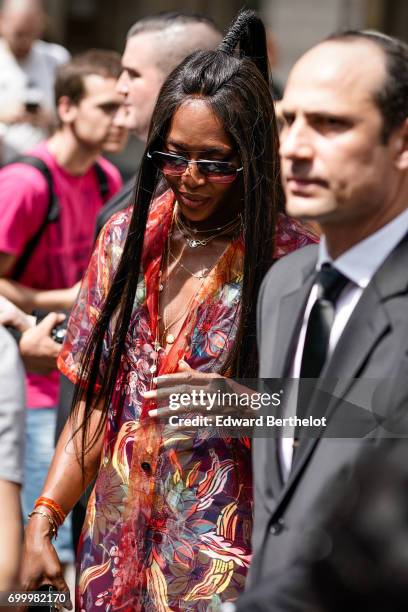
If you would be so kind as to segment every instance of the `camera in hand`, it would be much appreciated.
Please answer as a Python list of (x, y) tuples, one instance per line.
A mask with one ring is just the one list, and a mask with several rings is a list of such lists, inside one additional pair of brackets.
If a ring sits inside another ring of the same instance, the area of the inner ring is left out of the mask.
[(66, 317), (66, 319), (61, 323), (54, 327), (51, 332), (51, 338), (56, 342), (62, 344), (64, 341), (66, 333), (68, 321), (68, 317)]
[[(64, 342), (66, 332), (68, 323), (68, 313), (64, 313), (67, 315), (65, 319), (54, 327), (51, 332), (51, 338), (56, 342), (60, 344)], [(36, 324), (38, 324), (49, 314), (48, 311), (38, 310), (33, 310), (32, 315), (36, 317)]]

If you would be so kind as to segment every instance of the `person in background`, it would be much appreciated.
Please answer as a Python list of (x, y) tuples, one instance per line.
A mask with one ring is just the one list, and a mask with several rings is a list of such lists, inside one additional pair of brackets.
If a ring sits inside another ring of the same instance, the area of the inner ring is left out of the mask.
[(6, 326), (14, 338), (18, 346), (21, 358), (27, 371), (38, 374), (48, 374), (56, 369), (56, 361), (61, 348), (61, 344), (54, 341), (51, 335), (53, 329), (64, 321), (66, 316), (62, 313), (50, 313), (37, 324), (36, 317), (28, 315), (17, 307), (11, 302), (2, 296), (0, 296), (0, 325)]
[[(60, 345), (52, 340), (50, 333), (54, 326), (63, 320), (64, 315), (51, 313), (36, 327), (34, 318), (20, 310), (0, 295), (0, 495), (1, 499), (0, 512), (0, 591), (8, 591), (17, 588), (22, 539), (22, 517), (20, 495), (24, 466), (23, 460), (25, 443), (24, 435), (26, 411), (24, 368), (39, 373), (47, 373), (54, 369)], [(18, 344), (9, 332), (11, 328), (19, 331), (20, 337)]]
[[(274, 70), (278, 62), (278, 50), (276, 40), (272, 28), (268, 27), (267, 30), (267, 43), (268, 57), (269, 63), (271, 70), (271, 94), (275, 103), (275, 111), (277, 101), (281, 100), (283, 95), (283, 86), (279, 79), (274, 76)], [(279, 118), (277, 115), (278, 123), (279, 127)]]
[(17, 587), (22, 541), (22, 528), (20, 494), (21, 485), (23, 481), (23, 464), (24, 442), (25, 406), (24, 368), (15, 342), (4, 326), (0, 324), (0, 500), (0, 591), (9, 591)]
[[(136, 22), (129, 30), (122, 59), (122, 71), (117, 87), (120, 94), (124, 96), (125, 115), (123, 124), (135, 137), (146, 143), (151, 118), (160, 88), (171, 71), (187, 56), (197, 50), (213, 50), (221, 40), (221, 33), (211, 19), (201, 14), (177, 12), (163, 12), (156, 15), (148, 16)], [(97, 235), (112, 214), (130, 205), (132, 192), (135, 182), (135, 176), (127, 182), (123, 188), (100, 212), (97, 222)]]
[(8, 163), (49, 135), (50, 130), (55, 124), (56, 118), (55, 109), (54, 86), (55, 76), (58, 66), (69, 61), (70, 55), (66, 49), (59, 45), (45, 42), (40, 39), (46, 27), (46, 17), (41, 0), (3, 0), (1, 7), (0, 22), (0, 133), (2, 140), (2, 163)]
[[(53, 191), (58, 203), (56, 220), (46, 223), (50, 198), (50, 186), (42, 172), (24, 163), (14, 163), (0, 170), (0, 277), (0, 292), (29, 314), (35, 308), (47, 311), (63, 309), (71, 304), (76, 294), (75, 284), (82, 278), (92, 250), (96, 216), (104, 202), (121, 188), (121, 178), (116, 168), (100, 156), (102, 150), (119, 151), (123, 146), (127, 136), (125, 128), (116, 125), (117, 114), (121, 111), (122, 97), (115, 91), (120, 69), (120, 56), (114, 52), (93, 50), (78, 56), (57, 70), (56, 93), (59, 126), (54, 135), (31, 151), (31, 155), (43, 162), (51, 175)], [(59, 389), (59, 373), (55, 370), (45, 375), (31, 372), (27, 374), (27, 434), (23, 509), (26, 517), (41, 487), (52, 456)], [(68, 522), (57, 542), (64, 563), (74, 559)], [(38, 242), (25, 258), (30, 240), (41, 231)], [(101, 187), (101, 174), (104, 181), (104, 194)], [(26, 258), (26, 262), (22, 270), (20, 263)]]

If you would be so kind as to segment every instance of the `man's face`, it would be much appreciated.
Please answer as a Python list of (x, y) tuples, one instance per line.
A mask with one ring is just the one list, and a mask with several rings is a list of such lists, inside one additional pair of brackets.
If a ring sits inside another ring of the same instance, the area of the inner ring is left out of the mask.
[(28, 55), (35, 40), (39, 38), (42, 34), (43, 24), (41, 15), (33, 11), (23, 12), (7, 11), (1, 14), (0, 23), (0, 34), (6, 42), (10, 50), (17, 60), (22, 60)]
[(157, 65), (159, 51), (158, 34), (154, 32), (138, 34), (128, 39), (122, 59), (122, 73), (118, 81), (117, 90), (124, 98), (124, 103), (126, 111), (126, 121), (125, 126), (142, 140), (146, 141), (151, 118), (160, 89), (166, 77)]
[(89, 75), (84, 78), (85, 94), (77, 105), (73, 105), (69, 112), (69, 120), (64, 122), (69, 123), (77, 139), (82, 145), (90, 150), (116, 152), (121, 150), (126, 143), (127, 135), (127, 130), (121, 125), (120, 114), (123, 110), (122, 105), (122, 98), (116, 91), (116, 80), (112, 78), (104, 78), (98, 75)]
[(385, 59), (381, 50), (371, 41), (353, 42), (327, 42), (317, 46), (300, 59), (293, 69), (288, 81), (281, 107), (284, 122), (281, 134), (281, 156), (283, 180), (287, 201), (288, 215), (317, 221), (324, 227), (328, 224), (360, 224), (373, 227), (391, 211), (400, 178), (394, 164), (395, 152), (395, 139), (392, 135), (385, 145), (382, 140), (383, 119), (374, 101), (375, 93), (380, 90), (385, 78)]

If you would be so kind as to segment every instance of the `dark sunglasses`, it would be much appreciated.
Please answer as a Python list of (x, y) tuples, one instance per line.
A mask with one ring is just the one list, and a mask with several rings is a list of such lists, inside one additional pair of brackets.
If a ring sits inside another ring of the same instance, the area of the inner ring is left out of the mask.
[(239, 173), (244, 169), (241, 167), (237, 168), (233, 163), (225, 161), (205, 160), (189, 160), (181, 156), (170, 153), (166, 153), (158, 151), (147, 152), (147, 156), (164, 175), (175, 176), (180, 176), (185, 173), (190, 164), (195, 164), (202, 175), (206, 177), (208, 181), (218, 183), (230, 183), (234, 181)]

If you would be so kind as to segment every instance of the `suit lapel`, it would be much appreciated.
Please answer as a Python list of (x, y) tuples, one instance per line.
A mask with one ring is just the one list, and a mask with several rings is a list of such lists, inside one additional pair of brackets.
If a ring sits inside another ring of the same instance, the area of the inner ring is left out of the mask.
[[(387, 300), (397, 295), (406, 293), (408, 288), (408, 278), (406, 272), (408, 261), (408, 235), (403, 239), (374, 276), (370, 284), (363, 293), (342, 334), (330, 360), (322, 372), (321, 379), (329, 381), (338, 381), (336, 385), (336, 396), (344, 398), (353, 383), (353, 379), (359, 376), (362, 368), (378, 344), (391, 327), (392, 322), (387, 311), (386, 304)], [(314, 438), (304, 438), (295, 456), (292, 471), (275, 508), (275, 513), (295, 486), (310, 457), (319, 441), (319, 437)], [(340, 400), (333, 396), (326, 415), (330, 418)], [(311, 402), (308, 414), (313, 414), (315, 403), (319, 398), (315, 395)]]
[[(275, 347), (282, 347), (277, 353), (274, 371), (276, 378), (284, 378), (288, 376), (290, 366), (302, 323), (304, 310), (313, 283), (315, 260), (302, 270), (297, 287), (282, 297), (279, 308), (276, 343)], [(265, 482), (269, 484), (271, 490), (267, 492), (266, 503), (274, 507), (284, 485), (281, 472), (278, 448), (278, 431), (275, 437), (259, 440), (257, 445), (263, 456), (263, 462), (257, 465), (264, 465), (265, 472), (264, 474)]]
[[(303, 316), (307, 300), (313, 284), (314, 277), (309, 268), (304, 275), (306, 277), (300, 286), (291, 292), (283, 296), (280, 302), (277, 328), (276, 347), (282, 347), (277, 352), (275, 368), (276, 376), (282, 378), (288, 376), (290, 367), (302, 324)], [(312, 271), (315, 269), (313, 265)]]

